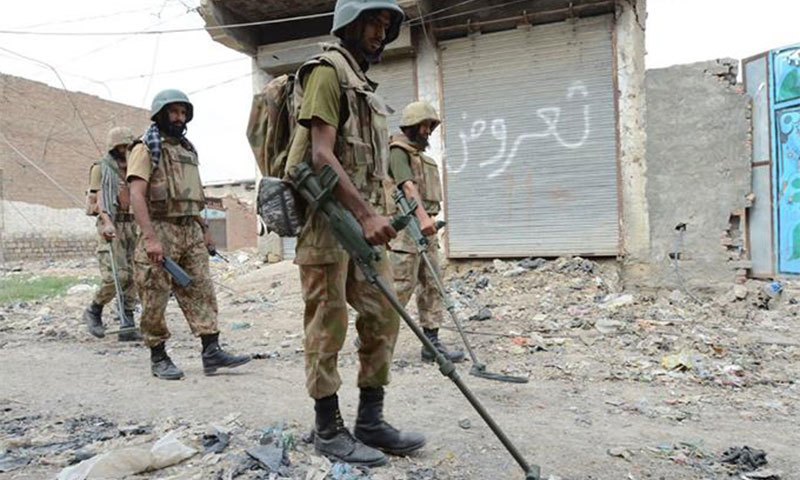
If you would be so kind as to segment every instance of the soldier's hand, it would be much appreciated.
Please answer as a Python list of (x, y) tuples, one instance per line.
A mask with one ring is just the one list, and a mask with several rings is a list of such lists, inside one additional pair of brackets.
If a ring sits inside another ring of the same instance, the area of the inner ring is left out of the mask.
[(387, 218), (377, 214), (368, 217), (364, 220), (362, 225), (367, 242), (373, 245), (382, 245), (388, 243), (388, 241), (396, 237), (397, 233)]
[(163, 263), (164, 257), (164, 253), (163, 248), (160, 241), (156, 238), (145, 238), (145, 249), (148, 257), (153, 264), (160, 265)]
[(436, 233), (436, 229), (434, 220), (428, 217), (420, 222), (420, 228), (424, 236), (431, 236)]
[(103, 237), (107, 240), (110, 240), (116, 237), (116, 233), (114, 225), (110, 223), (104, 223), (102, 227), (101, 233)]

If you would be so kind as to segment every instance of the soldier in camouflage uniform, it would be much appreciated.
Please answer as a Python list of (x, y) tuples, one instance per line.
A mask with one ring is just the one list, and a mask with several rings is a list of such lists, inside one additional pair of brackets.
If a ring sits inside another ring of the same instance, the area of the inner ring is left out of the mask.
[[(398, 431), (383, 420), (384, 386), (388, 384), (390, 367), (399, 328), (399, 316), (377, 288), (368, 283), (346, 252), (338, 243), (325, 219), (320, 215), (310, 212), (297, 243), (295, 263), (299, 265), (305, 312), (304, 316), (306, 379), (307, 390), (315, 402), (315, 450), (336, 460), (363, 465), (383, 465), (387, 460), (383, 452), (404, 454), (422, 447), (426, 440), (421, 434)], [(324, 165), (330, 165), (339, 175), (339, 182), (334, 192), (337, 198), (361, 223), (367, 240), (374, 245), (383, 245), (397, 235), (384, 214), (385, 200), (381, 182), (386, 179), (388, 152), (387, 110), (383, 101), (374, 91), (376, 86), (366, 76), (367, 67), (378, 60), (385, 45), (397, 38), (403, 13), (394, 0), (337, 0), (332, 33), (340, 38), (340, 43), (326, 45), (323, 52), (307, 62), (299, 69), (295, 89), (299, 103), (298, 125), (290, 148), (288, 164), (308, 160), (317, 171)], [(358, 383), (360, 396), (354, 436), (345, 427), (339, 409), (337, 393), (341, 383), (337, 367), (338, 354), (344, 343), (348, 322), (347, 303), (358, 312), (356, 327), (360, 339)], [(391, 284), (391, 266), (384, 251), (377, 268), (387, 286)]]
[[(101, 276), (101, 285), (89, 307), (84, 311), (83, 318), (91, 334), (99, 338), (105, 337), (105, 329), (102, 320), (102, 308), (116, 297), (116, 289), (111, 261), (112, 254), (116, 263), (118, 280), (124, 299), (124, 306), (117, 306), (118, 316), (121, 328), (133, 328), (133, 312), (136, 301), (132, 270), (133, 253), (136, 236), (133, 215), (129, 213), (129, 197), (125, 177), (128, 148), (134, 140), (131, 130), (125, 127), (115, 127), (109, 131), (107, 141), (107, 154), (99, 161), (94, 163), (90, 170), (90, 182), (91, 208), (89, 213), (97, 215), (98, 242), (97, 253)], [(130, 341), (142, 339), (136, 331), (126, 331), (118, 335), (119, 341)], [(103, 184), (105, 179), (106, 189), (111, 182), (115, 183), (114, 192), (103, 191)], [(124, 317), (119, 315), (120, 307), (124, 312)]]
[[(423, 101), (416, 101), (405, 107), (402, 114), (401, 132), (391, 138), (389, 171), (393, 181), (389, 189), (401, 189), (406, 197), (417, 202), (416, 215), (423, 233), (429, 240), (427, 254), (434, 268), (439, 271), (439, 243), (433, 220), (440, 211), (442, 193), (438, 167), (434, 159), (424, 154), (430, 135), (440, 123), (439, 117), (433, 106)], [(417, 305), (420, 323), (426, 335), (440, 352), (454, 362), (464, 361), (464, 353), (460, 351), (449, 351), (439, 340), (438, 333), (443, 313), (441, 298), (434, 280), (417, 250), (415, 243), (408, 232), (402, 232), (390, 244), (395, 286), (400, 303), (405, 306), (417, 287)], [(429, 362), (435, 361), (435, 354), (423, 346), (421, 352), (422, 361)]]
[[(170, 336), (165, 319), (165, 312), (171, 289), (193, 333), (202, 340), (202, 361), (205, 374), (210, 374), (222, 367), (237, 367), (250, 361), (250, 357), (232, 355), (221, 349), (218, 341), (217, 304), (209, 267), (209, 249), (213, 247), (207, 227), (200, 215), (205, 203), (200, 176), (197, 152), (185, 136), (186, 124), (193, 118), (193, 107), (186, 95), (178, 90), (165, 90), (155, 95), (151, 109), (151, 118), (154, 122), (132, 149), (129, 160), (127, 178), (130, 185), (131, 201), (140, 231), (134, 256), (135, 279), (142, 303), (141, 328), (146, 345), (151, 348), (151, 371), (155, 377), (171, 380), (183, 378), (183, 373), (166, 354), (165, 343)], [(164, 257), (169, 257), (184, 269), (193, 281), (186, 287), (174, 284), (163, 266)]]

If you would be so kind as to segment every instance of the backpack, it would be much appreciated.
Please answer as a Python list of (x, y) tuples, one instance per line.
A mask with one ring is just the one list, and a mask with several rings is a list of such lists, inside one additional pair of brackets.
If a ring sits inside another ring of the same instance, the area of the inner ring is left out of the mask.
[(257, 212), (268, 232), (275, 232), (282, 237), (297, 237), (304, 222), (302, 206), (291, 184), (284, 180), (287, 176), (286, 167), (287, 159), (296, 123), (296, 114), (294, 98), (295, 75), (286, 74), (274, 78), (267, 84), (262, 92), (254, 96), (246, 133), (259, 169), (263, 177), (259, 183), (257, 197)]

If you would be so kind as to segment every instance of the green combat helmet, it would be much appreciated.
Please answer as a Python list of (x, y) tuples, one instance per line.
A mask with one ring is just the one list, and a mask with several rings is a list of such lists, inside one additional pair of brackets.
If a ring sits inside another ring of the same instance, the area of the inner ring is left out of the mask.
[(432, 122), (431, 131), (435, 129), (441, 122), (441, 121), (435, 108), (429, 103), (425, 101), (416, 101), (407, 105), (402, 112), (400, 127), (409, 127), (417, 125), (427, 120)]
[(391, 12), (392, 16), (392, 21), (390, 26), (386, 33), (384, 45), (392, 42), (398, 37), (401, 24), (405, 16), (404, 12), (397, 4), (396, 0), (337, 0), (334, 12), (331, 34), (340, 37), (343, 29), (349, 24), (356, 20), (362, 12), (369, 10), (387, 10)]
[(151, 106), (151, 120), (155, 121), (157, 114), (167, 105), (171, 103), (184, 103), (187, 107), (186, 123), (190, 122), (193, 117), (193, 106), (188, 97), (185, 93), (177, 89), (167, 89), (159, 92), (153, 99)]
[(111, 151), (120, 145), (129, 145), (136, 140), (129, 127), (115, 127), (110, 129), (107, 135), (106, 144), (107, 151)]

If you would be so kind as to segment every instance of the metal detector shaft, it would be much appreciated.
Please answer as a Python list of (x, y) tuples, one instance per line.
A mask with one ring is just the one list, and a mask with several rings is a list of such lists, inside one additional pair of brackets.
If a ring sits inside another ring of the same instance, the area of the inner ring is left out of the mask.
[[(401, 190), (396, 190), (395, 195), (395, 201), (400, 211), (412, 218), (407, 229), (415, 244), (417, 251), (423, 259), (447, 310), (461, 337), (473, 364), (470, 374), (486, 379), (511, 383), (528, 383), (528, 378), (501, 374), (486, 371), (486, 365), (479, 361), (470, 344), (455, 311), (455, 305), (444, 286), (427, 252), (429, 241), (422, 232), (412, 206)], [(442, 221), (437, 221), (435, 225), (437, 231), (447, 224)]]
[(475, 365), (480, 364), (464, 332), (455, 312), (455, 306), (452, 300), (447, 293), (426, 251), (421, 251), (420, 253), (428, 269), (445, 304), (445, 308), (449, 313), (458, 331), (461, 336), (473, 364)]
[(122, 325), (128, 325), (133, 323), (127, 318), (124, 307), (124, 298), (119, 281), (117, 267), (113, 249), (112, 239), (107, 239), (108, 243), (109, 243), (112, 272), (116, 293), (118, 314), (122, 320)]
[(490, 415), (477, 398), (461, 379), (453, 363), (436, 349), (433, 344), (405, 310), (392, 292), (382, 281), (380, 277), (375, 276), (373, 282), (400, 315), (412, 331), (424, 345), (428, 349), (435, 354), (436, 361), (442, 374), (449, 378), (457, 387), (519, 465), (526, 474), (526, 480), (540, 480), (540, 467), (536, 465), (530, 466), (520, 452)]

